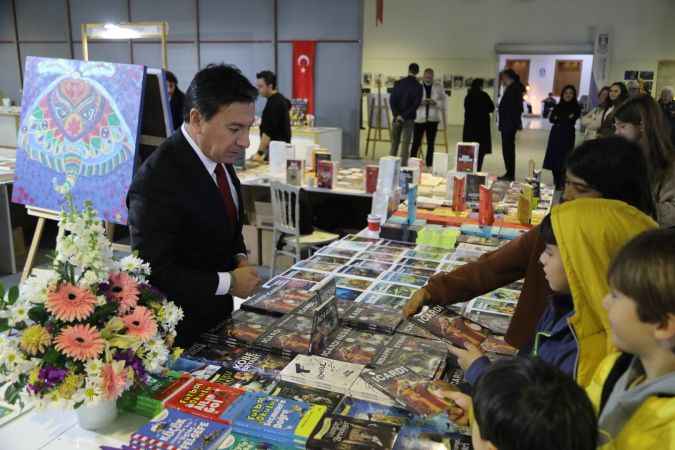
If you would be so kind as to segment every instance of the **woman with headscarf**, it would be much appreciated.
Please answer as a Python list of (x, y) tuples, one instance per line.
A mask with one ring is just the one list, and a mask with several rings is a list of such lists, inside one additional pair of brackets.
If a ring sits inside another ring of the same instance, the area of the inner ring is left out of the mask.
[(482, 171), (483, 162), (486, 154), (490, 154), (492, 150), (491, 135), (491, 127), (490, 114), (494, 112), (495, 108), (493, 101), (487, 93), (482, 90), (484, 82), (482, 78), (475, 78), (464, 100), (465, 118), (463, 133), (463, 142), (479, 142), (478, 171)]
[(577, 99), (577, 93), (576, 88), (572, 85), (566, 85), (562, 92), (560, 101), (556, 106), (550, 115), (549, 119), (553, 126), (550, 133), (545, 157), (543, 167), (552, 171), (556, 190), (563, 191), (564, 175), (564, 164), (569, 153), (573, 150), (575, 141), (575, 124), (580, 115), (581, 109)]

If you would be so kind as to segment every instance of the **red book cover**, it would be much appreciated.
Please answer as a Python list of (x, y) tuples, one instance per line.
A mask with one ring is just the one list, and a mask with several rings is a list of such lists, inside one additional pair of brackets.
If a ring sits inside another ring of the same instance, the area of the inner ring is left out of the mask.
[(379, 167), (376, 165), (367, 165), (365, 169), (365, 178), (364, 176), (365, 184), (365, 192), (370, 193), (374, 193), (377, 188), (377, 183), (379, 172)]
[(494, 211), (492, 197), (492, 190), (487, 188), (481, 184), (480, 188), (479, 207), (479, 223), (481, 226), (492, 225), (495, 220), (494, 215)]
[(466, 181), (464, 177), (454, 177), (453, 194), (453, 200), (452, 207), (453, 211), (465, 211), (465, 181)]
[(195, 379), (187, 385), (167, 402), (166, 407), (174, 408), (193, 415), (222, 423), (230, 424), (230, 420), (222, 419), (221, 416), (227, 409), (244, 391), (242, 390), (198, 379)]
[(335, 167), (333, 161), (319, 161), (317, 171), (317, 187), (320, 188), (332, 189), (335, 173)]

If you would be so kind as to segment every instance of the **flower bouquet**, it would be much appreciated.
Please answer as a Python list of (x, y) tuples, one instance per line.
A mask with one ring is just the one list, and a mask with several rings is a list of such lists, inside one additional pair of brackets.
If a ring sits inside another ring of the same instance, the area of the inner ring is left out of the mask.
[(161, 372), (169, 359), (176, 326), (183, 316), (182, 310), (147, 283), (150, 266), (134, 255), (118, 260), (113, 259), (112, 245), (105, 235), (103, 224), (88, 204), (81, 213), (71, 209), (61, 214), (52, 270), (44, 271), (27, 279), (20, 289), (12, 288), (6, 294), (0, 286), (0, 382), (8, 383), (4, 398), (10, 403), (29, 401), (37, 406), (56, 405), (73, 408), (96, 405), (101, 400), (115, 401), (124, 392), (132, 388), (143, 388), (148, 374)]

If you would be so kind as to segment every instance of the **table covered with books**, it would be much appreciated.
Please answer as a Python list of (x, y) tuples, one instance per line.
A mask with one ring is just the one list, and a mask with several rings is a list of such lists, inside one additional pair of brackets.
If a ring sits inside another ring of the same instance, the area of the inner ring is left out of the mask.
[(101, 445), (145, 449), (173, 448), (198, 449), (225, 448), (230, 449), (277, 448), (442, 449), (471, 448), (467, 430), (453, 424), (446, 412), (454, 406), (443, 393), (461, 388), (463, 373), (447, 350), (447, 345), (479, 344), (491, 359), (515, 353), (502, 337), (519, 296), (520, 282), (451, 308), (432, 307), (406, 321), (399, 312), (407, 300), (430, 276), (477, 259), (481, 254), (505, 243), (501, 240), (461, 234), (456, 249), (449, 250), (351, 234), (268, 281), (259, 293), (243, 302), (240, 309), (218, 327), (207, 332), (173, 364), (171, 370), (153, 378), (148, 391), (124, 394), (117, 404), (121, 414), (111, 426), (96, 433), (80, 429), (72, 412), (31, 410), (0, 427), (1, 447), (16, 450), (32, 448), (56, 449), (97, 448)]

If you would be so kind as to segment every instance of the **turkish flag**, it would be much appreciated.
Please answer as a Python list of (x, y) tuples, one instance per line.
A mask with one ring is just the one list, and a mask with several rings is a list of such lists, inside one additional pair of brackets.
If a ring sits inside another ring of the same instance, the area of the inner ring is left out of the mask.
[(307, 110), (308, 114), (314, 114), (314, 74), (316, 41), (293, 41), (293, 98), (300, 99), (306, 99), (308, 103)]

